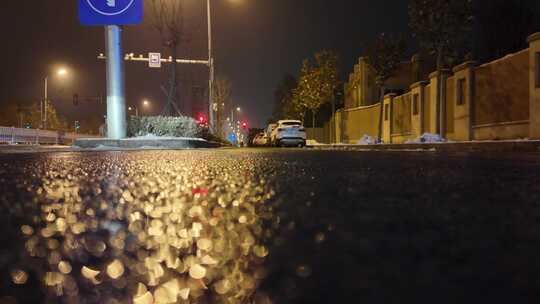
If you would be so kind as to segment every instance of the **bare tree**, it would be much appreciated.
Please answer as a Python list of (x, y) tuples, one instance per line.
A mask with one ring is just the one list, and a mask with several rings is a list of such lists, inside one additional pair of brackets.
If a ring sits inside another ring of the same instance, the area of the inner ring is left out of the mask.
[(168, 117), (175, 114), (182, 115), (177, 105), (178, 89), (178, 76), (176, 64), (178, 48), (184, 38), (184, 7), (183, 0), (152, 0), (151, 5), (153, 16), (154, 16), (153, 25), (159, 33), (163, 46), (169, 50), (172, 61), (170, 66), (171, 72), (168, 89), (164, 89), (167, 96), (167, 103), (161, 114)]
[(231, 92), (231, 85), (230, 81), (226, 78), (222, 77), (218, 77), (214, 83), (213, 92), (214, 90), (214, 102), (218, 105), (216, 113), (216, 120), (217, 134), (222, 134), (223, 129), (222, 129), (224, 121), (223, 120), (225, 110), (230, 98)]

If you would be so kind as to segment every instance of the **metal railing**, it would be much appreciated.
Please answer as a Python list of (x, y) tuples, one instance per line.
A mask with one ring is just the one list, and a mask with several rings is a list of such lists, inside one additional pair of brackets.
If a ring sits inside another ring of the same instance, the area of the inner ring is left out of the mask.
[(9, 127), (0, 127), (0, 144), (39, 144), (62, 145), (72, 144), (75, 139), (80, 138), (99, 138), (100, 136), (82, 134), (70, 133), (59, 131), (32, 129)]

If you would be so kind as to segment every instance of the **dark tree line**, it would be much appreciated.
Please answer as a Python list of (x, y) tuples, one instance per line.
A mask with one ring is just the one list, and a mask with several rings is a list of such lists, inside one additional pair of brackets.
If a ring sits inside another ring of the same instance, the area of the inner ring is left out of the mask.
[(478, 58), (482, 61), (490, 61), (520, 50), (528, 47), (526, 40), (527, 36), (535, 32), (540, 31), (540, 4), (527, 0), (490, 0), (488, 1), (476, 1), (474, 5), (475, 27), (475, 35), (480, 39), (475, 39), (475, 52)]

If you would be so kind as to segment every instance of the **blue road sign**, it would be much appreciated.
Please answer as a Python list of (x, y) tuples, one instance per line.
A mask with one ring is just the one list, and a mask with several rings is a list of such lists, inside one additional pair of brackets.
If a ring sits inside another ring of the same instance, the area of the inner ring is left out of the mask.
[(231, 133), (227, 136), (227, 138), (230, 142), (234, 144), (237, 140), (236, 135), (237, 134)]
[(143, 0), (79, 0), (79, 15), (81, 24), (86, 25), (121, 25), (138, 24), (142, 22), (143, 16)]

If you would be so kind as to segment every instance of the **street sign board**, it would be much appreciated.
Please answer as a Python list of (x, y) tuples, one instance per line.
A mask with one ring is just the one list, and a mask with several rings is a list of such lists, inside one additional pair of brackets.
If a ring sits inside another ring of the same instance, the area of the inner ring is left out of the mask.
[(161, 54), (159, 53), (149, 53), (149, 67), (152, 68), (161, 68)]
[(138, 24), (142, 22), (143, 16), (143, 0), (79, 0), (79, 13), (80, 23), (84, 25), (121, 25)]

